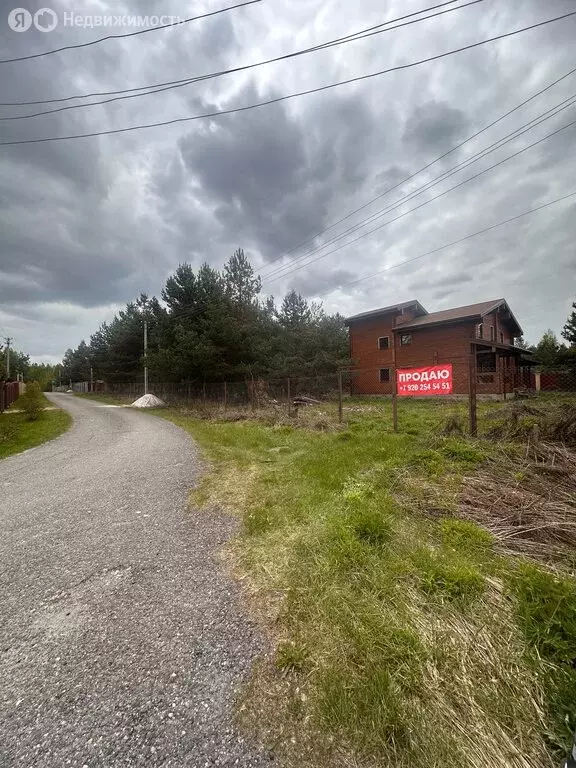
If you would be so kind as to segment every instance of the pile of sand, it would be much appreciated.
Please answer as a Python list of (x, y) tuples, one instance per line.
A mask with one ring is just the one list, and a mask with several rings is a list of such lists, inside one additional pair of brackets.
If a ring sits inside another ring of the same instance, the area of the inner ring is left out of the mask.
[(133, 404), (132, 402), (131, 407), (142, 408), (158, 408), (165, 407), (166, 403), (157, 397), (151, 394), (147, 394), (137, 399)]

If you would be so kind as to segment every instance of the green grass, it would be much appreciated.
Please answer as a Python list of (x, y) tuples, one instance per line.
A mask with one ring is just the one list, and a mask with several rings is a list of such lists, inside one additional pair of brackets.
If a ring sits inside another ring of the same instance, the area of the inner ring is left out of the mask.
[[(258, 692), (244, 707), (253, 711), (252, 724), (277, 744), (283, 732), (284, 757), (299, 765), (341, 765), (339, 754), (394, 768), (529, 766), (543, 768), (567, 746), (569, 729), (564, 716), (576, 697), (566, 659), (544, 653), (551, 617), (524, 582), (516, 563), (499, 555), (491, 534), (472, 523), (452, 517), (462, 475), (480, 467), (495, 447), (486, 440), (441, 436), (439, 426), (448, 413), (440, 404), (417, 401), (402, 404), (401, 434), (389, 430), (388, 404), (378, 400), (363, 412), (349, 411), (345, 430), (316, 431), (296, 425), (191, 418), (173, 409), (160, 413), (193, 434), (215, 466), (192, 498), (196, 505), (219, 504), (242, 517), (242, 532), (235, 548), (237, 562), (279, 638), (274, 668), (259, 672)], [(556, 619), (565, 632), (572, 632), (572, 614), (566, 609)], [(558, 629), (557, 647), (568, 641)], [(519, 450), (499, 444), (498, 450)], [(288, 682), (279, 686), (275, 674)], [(486, 411), (500, 404), (486, 403)]]
[[(62, 434), (71, 426), (72, 419), (66, 412), (59, 410), (41, 411), (37, 420), (28, 421), (25, 413), (14, 413), (10, 411), (0, 414), (0, 459), (13, 455), (37, 446)], [(41, 399), (43, 407), (51, 405), (43, 395)], [(19, 409), (18, 401), (11, 408)]]
[[(339, 426), (333, 402), (302, 411), (297, 420), (288, 420), (282, 410), (254, 415), (230, 408), (228, 414), (196, 408), (191, 414), (171, 408), (157, 413), (191, 432), (215, 467), (192, 497), (195, 507), (216, 504), (241, 517), (241, 534), (233, 548), (237, 566), (278, 641), (274, 663), (260, 666), (243, 711), (246, 718), (288, 763), (300, 766), (383, 765), (398, 768), (526, 766), (548, 768), (567, 751), (576, 703), (574, 627), (575, 583), (569, 575), (555, 576), (543, 567), (503, 557), (492, 535), (472, 522), (456, 518), (461, 478), (481, 467), (497, 450), (500, 462), (524, 453), (520, 444), (442, 435), (448, 416), (466, 422), (466, 403), (454, 401), (403, 401), (399, 403), (400, 433), (392, 433), (391, 402), (377, 398), (345, 400), (345, 425)], [(502, 403), (479, 403), (480, 435), (492, 428), (496, 420), (485, 418)], [(537, 403), (556, 405), (558, 398), (544, 398)]]

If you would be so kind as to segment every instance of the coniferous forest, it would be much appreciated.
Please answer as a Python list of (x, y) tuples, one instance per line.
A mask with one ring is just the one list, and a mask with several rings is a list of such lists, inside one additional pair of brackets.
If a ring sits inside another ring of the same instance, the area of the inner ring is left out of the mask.
[(87, 341), (82, 340), (76, 349), (69, 349), (64, 357), (60, 374), (63, 380), (88, 380), (91, 366), (94, 377), (113, 383), (136, 381), (142, 377), (144, 319), (148, 327), (148, 363), (151, 377), (158, 381), (214, 381), (320, 375), (333, 372), (348, 360), (348, 338), (343, 316), (326, 314), (320, 304), (310, 303), (294, 291), (290, 291), (278, 305), (272, 297), (261, 298), (261, 282), (242, 249), (237, 249), (221, 271), (204, 264), (196, 270), (190, 264), (182, 263), (167, 280), (158, 298), (142, 294), (119, 311), (111, 322), (102, 324)]

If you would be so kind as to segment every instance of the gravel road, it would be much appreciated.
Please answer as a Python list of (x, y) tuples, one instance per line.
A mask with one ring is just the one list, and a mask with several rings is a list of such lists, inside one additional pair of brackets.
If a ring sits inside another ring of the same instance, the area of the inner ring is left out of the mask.
[(237, 588), (217, 559), (217, 550), (235, 532), (233, 519), (187, 508), (187, 495), (199, 473), (197, 451), (186, 433), (166, 421), (128, 409), (110, 407), (62, 393), (49, 398), (74, 416), (74, 427), (61, 438), (0, 463), (0, 768), (110, 768), (129, 766), (243, 766), (270, 766), (274, 760), (263, 748), (245, 742), (233, 725), (235, 693), (248, 675), (252, 661), (264, 648), (256, 626), (243, 612)]

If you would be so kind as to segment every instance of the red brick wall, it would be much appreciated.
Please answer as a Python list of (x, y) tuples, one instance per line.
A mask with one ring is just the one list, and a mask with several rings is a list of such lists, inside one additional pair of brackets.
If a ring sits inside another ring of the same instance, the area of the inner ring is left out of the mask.
[[(490, 327), (494, 326), (495, 332), (495, 336), (493, 340), (498, 343), (513, 344), (514, 338), (508, 321), (501, 316), (501, 312), (498, 310), (484, 317), (483, 322), (483, 339), (488, 341), (492, 340), (490, 333)], [(504, 337), (502, 343), (500, 337), (500, 332), (503, 332)]]
[[(448, 363), (453, 364), (453, 394), (468, 394), (470, 342), (476, 337), (477, 324), (471, 321), (464, 321), (443, 326), (415, 328), (405, 331), (413, 336), (409, 346), (400, 346), (400, 330), (393, 332), (395, 325), (409, 321), (410, 312), (399, 313), (393, 312), (374, 318), (370, 318), (352, 323), (350, 327), (350, 339), (351, 357), (354, 361), (356, 372), (352, 378), (352, 392), (356, 394), (392, 394), (392, 381), (380, 383), (379, 372), (381, 368), (393, 368), (392, 344), (396, 341), (396, 368), (406, 368)], [(512, 390), (515, 369), (515, 360), (510, 359), (507, 367), (503, 357), (496, 354), (496, 371), (481, 374), (477, 382), (477, 394), (493, 394), (502, 392), (506, 380), (506, 390)], [(496, 311), (483, 319), (483, 338), (489, 346), (490, 340), (490, 326), (495, 326), (495, 343), (500, 343), (500, 330), (504, 335), (504, 344), (513, 344), (513, 337), (509, 322)], [(379, 336), (390, 336), (390, 347), (386, 350), (379, 350), (378, 341)]]
[[(464, 394), (468, 392), (468, 371), (470, 348), (470, 341), (474, 338), (475, 324), (469, 321), (445, 326), (415, 328), (405, 333), (411, 333), (412, 341), (409, 346), (400, 346), (400, 330), (396, 334), (396, 368), (415, 367), (451, 362), (453, 366), (454, 394)], [(393, 313), (377, 318), (353, 323), (350, 328), (351, 354), (357, 373), (353, 375), (352, 391), (356, 394), (392, 394), (392, 382), (380, 383), (378, 369), (392, 367), (393, 361), (392, 348), (385, 350), (378, 350), (378, 336), (390, 335), (391, 346), (393, 342)]]
[[(379, 368), (392, 368), (392, 346), (394, 342), (393, 328), (395, 323), (396, 313), (391, 313), (375, 318), (370, 318), (353, 323), (350, 327), (350, 355), (355, 364), (355, 368), (360, 371), (352, 377), (352, 391), (356, 394), (392, 394), (392, 382), (381, 384), (379, 380)], [(390, 347), (386, 350), (379, 350), (378, 338), (382, 336), (389, 336)]]

